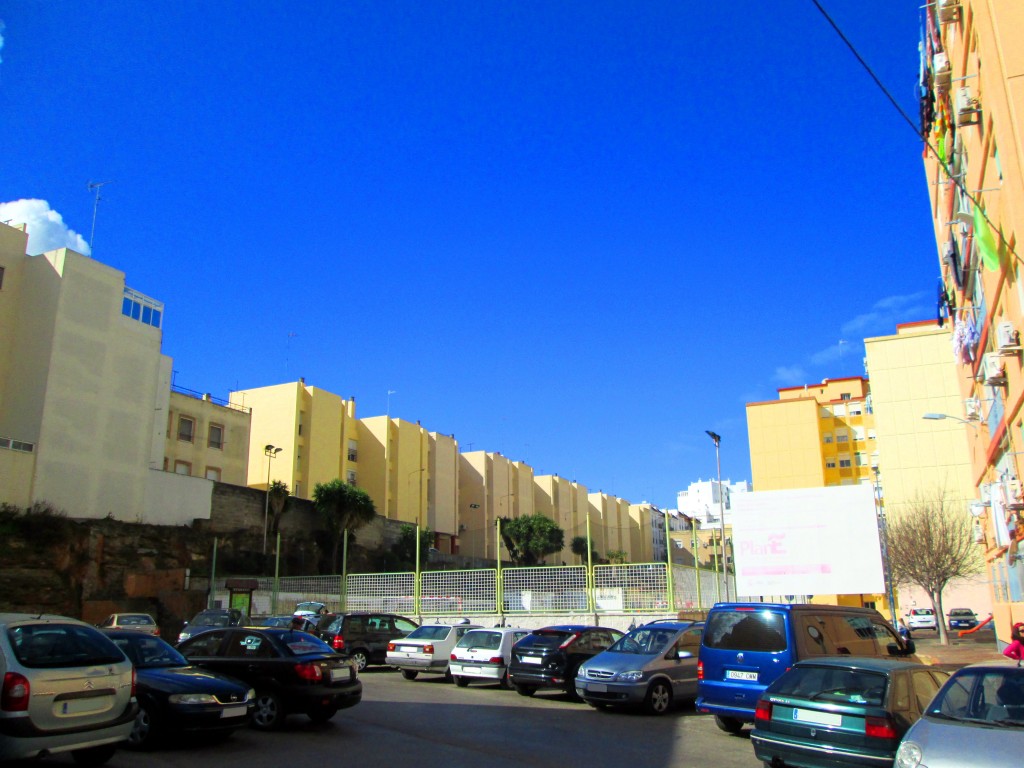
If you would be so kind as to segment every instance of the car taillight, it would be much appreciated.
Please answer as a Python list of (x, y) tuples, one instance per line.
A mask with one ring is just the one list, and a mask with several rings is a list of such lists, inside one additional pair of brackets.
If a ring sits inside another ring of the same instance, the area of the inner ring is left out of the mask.
[(394, 642), (389, 642), (387, 648), (388, 652), (394, 651), (396, 646)]
[(502, 657), (492, 657), (489, 659), (489, 663), (494, 664), (503, 664), (504, 662), (504, 658)]
[(761, 700), (757, 703), (755, 711), (755, 721), (771, 721), (772, 710), (773, 706), (771, 702)]
[(894, 725), (889, 717), (872, 717), (870, 716), (865, 719), (865, 735), (869, 737), (883, 739), (897, 739), (897, 734)]
[(434, 647), (432, 644), (428, 644), (424, 646), (423, 647), (423, 651), (424, 653), (433, 654), (434, 652)]
[[(343, 637), (340, 635), (335, 635), (332, 639), (331, 644), (333, 649), (337, 651), (342, 651), (345, 647), (345, 643)], [(389, 644), (388, 650), (393, 650), (393, 645)]]
[(320, 682), (323, 678), (323, 672), (318, 664), (310, 662), (305, 663), (296, 664), (294, 668), (298, 677), (304, 680), (315, 682)]
[(160, 635), (160, 631), (158, 627), (154, 629), (153, 634), (155, 636), (159, 637)]
[(697, 668), (697, 680), (700, 681), (704, 679), (704, 666), (702, 661), (698, 661)]
[(0, 696), (0, 710), (11, 712), (20, 711), (27, 711), (30, 694), (30, 685), (28, 679), (20, 674), (8, 671), (4, 676), (2, 692)]
[(132, 667), (131, 694), (131, 697), (136, 697), (136, 686), (137, 684), (136, 669), (134, 665)]
[(450, 657), (450, 661), (458, 661), (458, 660), (455, 654), (451, 652)]

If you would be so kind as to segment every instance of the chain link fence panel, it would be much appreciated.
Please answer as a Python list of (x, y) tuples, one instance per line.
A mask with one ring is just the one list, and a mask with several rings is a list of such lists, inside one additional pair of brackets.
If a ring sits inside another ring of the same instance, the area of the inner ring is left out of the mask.
[(517, 568), (506, 568), (501, 571), (502, 607), (504, 613), (577, 613), (589, 611), (586, 566), (569, 566)]
[(483, 570), (449, 571), (430, 571), (421, 573), (420, 615), (455, 615), (481, 613), (495, 613), (497, 609), (497, 571), (489, 569)]
[(593, 567), (594, 581), (594, 611), (615, 613), (626, 612), (662, 612), (671, 610), (668, 600), (667, 585), (667, 569), (665, 563), (648, 563), (644, 564), (630, 564), (598, 565)]

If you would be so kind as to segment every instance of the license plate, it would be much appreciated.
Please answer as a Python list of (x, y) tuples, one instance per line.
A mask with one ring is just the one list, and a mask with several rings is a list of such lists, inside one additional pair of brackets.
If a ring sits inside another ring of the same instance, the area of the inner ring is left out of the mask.
[(842, 722), (842, 716), (838, 714), (819, 711), (795, 708), (793, 712), (793, 719), (796, 721), (816, 724), (821, 725), (840, 726)]
[(243, 716), (247, 713), (248, 709), (247, 705), (240, 706), (233, 706), (222, 709), (220, 716), (222, 718), (226, 718)]
[(755, 683), (758, 679), (758, 672), (754, 671), (728, 670), (725, 673), (725, 678), (731, 680), (754, 681)]
[(586, 686), (586, 690), (593, 692), (607, 692), (608, 688), (607, 684), (599, 683), (588, 683)]
[(332, 668), (330, 671), (330, 678), (332, 682), (336, 681), (340, 679), (347, 678), (350, 674), (348, 669), (338, 668)]
[(418, 650), (418, 646), (397, 646), (396, 649), (398, 651), (408, 653), (413, 652)]
[(522, 663), (529, 664), (539, 665), (543, 662), (540, 658), (527, 656), (521, 658)]
[(481, 668), (477, 666), (463, 666), (463, 672), (480, 672)]

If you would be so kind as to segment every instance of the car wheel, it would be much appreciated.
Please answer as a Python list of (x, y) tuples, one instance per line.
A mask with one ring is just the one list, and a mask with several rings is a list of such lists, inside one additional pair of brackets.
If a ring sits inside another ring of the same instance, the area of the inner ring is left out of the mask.
[(272, 730), (280, 727), (284, 719), (284, 712), (282, 702), (277, 694), (267, 691), (256, 693), (255, 707), (252, 718), (252, 723), (258, 730)]
[(72, 751), (72, 757), (74, 762), (78, 765), (87, 768), (96, 768), (105, 764), (112, 758), (116, 750), (116, 745), (104, 745), (82, 749)]
[(716, 726), (723, 731), (734, 735), (740, 733), (743, 727), (742, 721), (731, 717), (717, 716), (716, 714), (715, 719)]
[(581, 699), (576, 692), (575, 685), (575, 681), (579, 667), (578, 665), (568, 670), (563, 690), (570, 700), (576, 701), (580, 701)]
[(656, 680), (649, 687), (644, 702), (644, 708), (649, 714), (656, 715), (663, 715), (670, 709), (672, 701), (672, 691), (669, 685), (663, 680)]
[(350, 660), (354, 662), (358, 672), (363, 672), (368, 665), (368, 656), (366, 651), (362, 650), (355, 650), (350, 656)]
[(128, 745), (133, 748), (144, 748), (150, 746), (154, 741), (154, 733), (152, 713), (147, 703), (140, 702), (139, 710), (128, 738)]
[(467, 687), (469, 683), (469, 679), (463, 676), (453, 676), (453, 680), (457, 687)]
[(409, 680), (414, 680), (418, 674), (418, 670), (414, 670), (402, 669), (401, 673), (404, 679)]
[(518, 694), (524, 696), (529, 697), (533, 696), (536, 690), (536, 686), (524, 685), (515, 685), (515, 689)]
[(320, 724), (326, 723), (334, 717), (339, 709), (335, 706), (331, 705), (318, 708), (307, 713), (308, 717), (313, 723)]

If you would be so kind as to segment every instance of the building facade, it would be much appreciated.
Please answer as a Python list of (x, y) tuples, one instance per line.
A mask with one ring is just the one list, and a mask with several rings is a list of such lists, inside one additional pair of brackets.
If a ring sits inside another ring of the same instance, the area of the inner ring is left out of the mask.
[(976, 490), (972, 508), (977, 511), (998, 639), (1008, 641), (1012, 623), (1024, 620), (1024, 565), (1017, 553), (1024, 530), (1020, 456), (1024, 454), (1024, 369), (1020, 336), (1024, 328), (1024, 286), (1017, 232), (1024, 231), (1024, 151), (1020, 118), (1024, 113), (1024, 51), (1018, 42), (1024, 32), (1024, 5), (1012, 0), (966, 0), (924, 5), (925, 33), (921, 48), (921, 135), (925, 139), (924, 162), (941, 273), (940, 313), (952, 326), (951, 356), (961, 396), (954, 414), (969, 423), (961, 425), (971, 455), (971, 483)]

